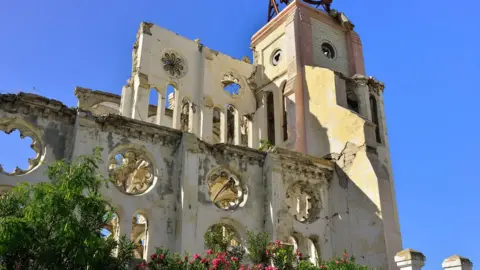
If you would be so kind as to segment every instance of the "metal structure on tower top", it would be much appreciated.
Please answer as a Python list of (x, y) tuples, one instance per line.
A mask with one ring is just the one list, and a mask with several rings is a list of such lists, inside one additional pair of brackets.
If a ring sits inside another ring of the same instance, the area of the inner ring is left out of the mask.
[[(268, 17), (268, 21), (269, 21), (275, 17), (275, 16), (281, 12), (280, 7), (283, 4), (287, 5), (293, 1), (291, 0), (269, 0)], [(334, 0), (302, 0), (305, 2), (312, 5), (316, 5), (317, 7), (321, 6), (326, 10), (324, 11), (330, 12), (331, 10), (330, 6), (333, 1)]]

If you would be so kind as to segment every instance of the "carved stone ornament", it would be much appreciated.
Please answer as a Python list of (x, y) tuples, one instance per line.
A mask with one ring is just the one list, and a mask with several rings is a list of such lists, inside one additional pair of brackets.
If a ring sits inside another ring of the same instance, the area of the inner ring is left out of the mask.
[(164, 70), (169, 77), (174, 78), (178, 78), (176, 79), (183, 77), (187, 72), (187, 64), (185, 58), (180, 54), (172, 50), (168, 50), (164, 52), (161, 60), (163, 65)]
[(37, 135), (33, 130), (16, 119), (10, 118), (5, 119), (0, 119), (0, 130), (8, 134), (16, 130), (20, 131), (20, 138), (23, 139), (26, 137), (30, 137), (32, 139), (32, 143), (30, 146), (36, 153), (35, 157), (28, 159), (28, 168), (24, 169), (16, 167), (13, 172), (5, 172), (0, 163), (0, 173), (8, 175), (15, 176), (24, 175), (32, 171), (40, 165), (41, 159), (43, 152), (41, 141)]
[(225, 210), (233, 210), (237, 209), (244, 200), (244, 190), (238, 178), (227, 170), (220, 170), (210, 175), (208, 182), (209, 195), (213, 203), (218, 207)]
[(239, 78), (233, 71), (231, 71), (224, 74), (221, 81), (222, 86), (227, 93), (233, 98), (237, 99), (242, 97), (243, 96), (244, 88), (244, 84)]
[(140, 195), (147, 191), (152, 185), (154, 181), (154, 168), (148, 157), (140, 151), (135, 149), (127, 149), (117, 153), (110, 158), (108, 166), (109, 175), (113, 180), (116, 186), (123, 192), (132, 195)]
[(311, 221), (314, 213), (318, 208), (319, 202), (315, 197), (311, 191), (313, 189), (305, 182), (297, 182), (288, 188), (286, 195), (286, 201), (289, 212), (298, 221), (304, 223)]

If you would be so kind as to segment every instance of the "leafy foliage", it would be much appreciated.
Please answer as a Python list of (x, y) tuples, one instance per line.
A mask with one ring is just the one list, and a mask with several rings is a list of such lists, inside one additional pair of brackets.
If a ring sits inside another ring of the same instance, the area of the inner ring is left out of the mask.
[[(124, 237), (120, 238), (118, 245), (112, 237), (105, 239), (101, 234), (101, 230), (114, 216), (114, 211), (99, 193), (100, 184), (107, 184), (107, 180), (97, 173), (101, 149), (95, 149), (92, 156), (81, 156), (74, 162), (60, 161), (48, 166), (47, 175), (50, 181), (36, 184), (21, 184), (8, 193), (4, 194), (0, 202), (0, 267), (11, 269), (125, 269), (132, 258), (135, 245)], [(112, 256), (115, 249), (118, 249), (118, 257)]]
[(256, 232), (247, 231), (248, 242), (249, 257), (253, 264), (260, 264), (265, 265), (269, 263), (269, 258), (267, 252), (266, 254), (267, 247), (269, 243), (269, 237), (267, 233), (263, 232), (255, 233)]
[(260, 145), (259, 150), (261, 151), (267, 151), (274, 147), (274, 146), (270, 141), (266, 140), (262, 140), (264, 139), (260, 140), (261, 147)]

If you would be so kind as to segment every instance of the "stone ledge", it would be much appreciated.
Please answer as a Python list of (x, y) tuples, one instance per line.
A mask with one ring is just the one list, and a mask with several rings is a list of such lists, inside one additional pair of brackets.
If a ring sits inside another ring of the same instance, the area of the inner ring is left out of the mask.
[(119, 115), (111, 114), (100, 116), (95, 116), (89, 110), (78, 109), (78, 116), (81, 118), (92, 121), (99, 125), (101, 130), (107, 132), (112, 132), (125, 137), (139, 139), (145, 141), (151, 140), (153, 143), (172, 144), (177, 145), (181, 142), (182, 133), (181, 131), (163, 126), (158, 125), (133, 119)]
[(29, 115), (62, 121), (71, 124), (75, 122), (76, 109), (69, 108), (60, 101), (29, 93), (21, 92), (17, 94), (0, 94), (0, 109), (8, 113)]

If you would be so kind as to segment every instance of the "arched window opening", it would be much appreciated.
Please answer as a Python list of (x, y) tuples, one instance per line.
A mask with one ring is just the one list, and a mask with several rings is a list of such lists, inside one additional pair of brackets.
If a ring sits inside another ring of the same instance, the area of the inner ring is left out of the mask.
[(224, 90), (228, 92), (231, 96), (238, 96), (240, 92), (240, 88), (241, 88), (239, 84), (234, 82), (227, 82), (225, 83), (224, 84)]
[(353, 88), (349, 87), (347, 87), (347, 103), (348, 109), (349, 109), (356, 112), (357, 113), (359, 113), (359, 105), (358, 98)]
[(268, 136), (268, 140), (271, 144), (275, 145), (275, 124), (274, 105), (274, 97), (272, 92), (268, 92), (267, 95), (267, 120)]
[(105, 218), (105, 224), (101, 231), (102, 236), (106, 238), (111, 237), (112, 237), (117, 240), (118, 236), (119, 222), (118, 215), (114, 213), (112, 214), (114, 215), (106, 215)]
[(283, 99), (282, 106), (283, 104), (283, 140), (286, 141), (288, 140), (288, 126), (287, 107), (288, 97), (284, 96)]
[(296, 239), (294, 238), (296, 237), (290, 236), (288, 238), (287, 236), (287, 241), (286, 241), (288, 244), (293, 246), (293, 250), (295, 253), (298, 249), (298, 244)]
[(206, 248), (214, 250), (227, 250), (232, 247), (240, 246), (240, 239), (235, 229), (231, 226), (223, 223), (219, 223), (211, 226), (206, 232), (204, 236)]
[(228, 144), (232, 144), (234, 143), (235, 125), (235, 108), (231, 105), (227, 105), (227, 142)]
[(162, 121), (165, 126), (173, 127), (173, 117), (175, 98), (176, 90), (174, 86), (170, 84), (167, 87), (166, 91), (165, 104), (165, 115), (166, 117), (165, 122), (163, 119)]
[(148, 117), (147, 121), (151, 123), (155, 123), (156, 122), (157, 114), (157, 107), (161, 104), (159, 100), (159, 99), (161, 96), (155, 88), (151, 88), (150, 91), (149, 96), (149, 100)]
[(180, 129), (184, 132), (188, 132), (189, 130), (189, 117), (190, 107), (190, 103), (187, 99), (183, 99), (182, 102), (180, 118), (181, 125)]
[(166, 103), (166, 108), (172, 110), (173, 110), (175, 93), (175, 89), (173, 85), (170, 84), (167, 86), (166, 93), (167, 98)]
[(241, 145), (247, 147), (248, 147), (248, 143), (249, 137), (248, 138), (249, 128), (249, 124), (250, 120), (247, 116), (243, 116), (242, 118), (241, 125)]
[(378, 114), (378, 110), (376, 98), (372, 95), (370, 95), (370, 103), (372, 119), (373, 122), (376, 126), (375, 130), (376, 140), (378, 143), (382, 143), (380, 131), (379, 120)]
[(0, 129), (0, 140), (3, 151), (9, 152), (10, 151), (14, 151), (22, 154), (8, 155), (1, 155), (0, 164), (0, 173), (14, 174), (18, 171), (19, 172), (26, 172), (30, 170), (32, 166), (33, 162), (32, 161), (39, 155), (33, 148), (33, 141), (32, 137), (28, 136), (27, 133), (23, 133), (24, 137), (19, 129), (7, 130), (9, 129), (3, 130)]
[(212, 143), (216, 144), (221, 142), (221, 122), (220, 124), (221, 118), (221, 111), (219, 108), (215, 107), (214, 109), (213, 107), (213, 116), (212, 135)]
[(308, 238), (307, 241), (308, 250), (309, 254), (309, 261), (313, 264), (317, 266), (318, 266), (319, 256), (318, 250), (317, 250), (315, 242), (312, 239)]
[(148, 238), (147, 240), (148, 232), (148, 224), (147, 220), (145, 216), (141, 214), (135, 214), (133, 217), (132, 222), (131, 241), (138, 245), (134, 252), (134, 257), (140, 259), (147, 259), (147, 246)]

